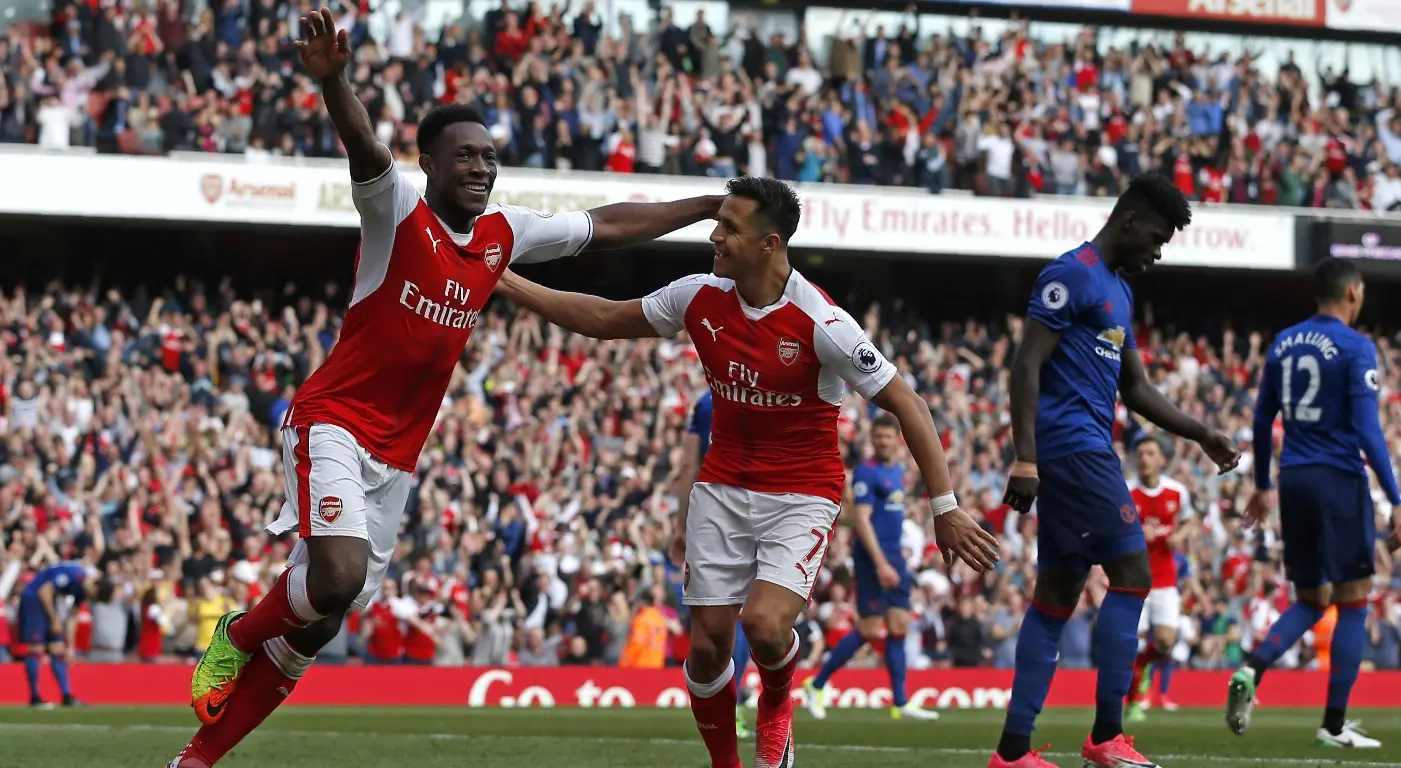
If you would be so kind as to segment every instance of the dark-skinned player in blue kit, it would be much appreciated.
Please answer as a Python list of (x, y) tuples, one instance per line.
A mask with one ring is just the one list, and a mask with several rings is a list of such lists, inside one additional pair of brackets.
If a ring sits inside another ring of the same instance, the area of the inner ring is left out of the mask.
[(1091, 566), (1101, 565), (1110, 583), (1094, 631), (1098, 672), (1095, 721), (1080, 751), (1085, 766), (1156, 768), (1122, 732), (1123, 707), (1137, 650), (1139, 620), (1153, 580), (1145, 540), (1110, 432), (1118, 395), (1127, 407), (1167, 431), (1197, 442), (1223, 473), (1235, 467), (1240, 455), (1232, 440), (1213, 432), (1169, 403), (1147, 378), (1132, 332), (1133, 295), (1124, 276), (1141, 272), (1162, 257), (1162, 247), (1191, 222), (1187, 199), (1165, 177), (1155, 174), (1135, 177), (1094, 239), (1063, 255), (1043, 269), (1033, 290), (1022, 339), (1012, 367), (1010, 390), (1015, 459), (1003, 501), (1025, 514), (1037, 503), (1039, 564), (1033, 599), (1018, 635), (1014, 682), (1003, 734), (988, 768), (1046, 768), (1053, 765), (1030, 747), (1035, 721), (1044, 704), (1057, 665), (1059, 641), (1066, 622), (1079, 602)]
[(1257, 685), (1266, 670), (1318, 622), (1329, 603), (1337, 606), (1325, 714), (1315, 739), (1322, 747), (1379, 748), (1382, 743), (1363, 734), (1345, 715), (1350, 691), (1356, 680), (1366, 644), (1367, 600), (1374, 582), (1375, 513), (1363, 453), (1393, 508), (1393, 547), (1401, 533), (1401, 501), (1378, 411), (1379, 379), (1375, 345), (1370, 338), (1352, 329), (1362, 308), (1365, 286), (1357, 264), (1327, 257), (1314, 268), (1314, 287), (1318, 310), (1314, 316), (1280, 333), (1268, 350), (1260, 382), (1253, 425), (1255, 492), (1247, 507), (1246, 525), (1253, 526), (1275, 506), (1271, 475), (1274, 419), (1283, 413), (1284, 439), (1279, 459), (1278, 498), (1286, 573), (1295, 590), (1295, 601), (1280, 617), (1229, 683), (1226, 719), (1228, 727), (1239, 736), (1248, 728)]

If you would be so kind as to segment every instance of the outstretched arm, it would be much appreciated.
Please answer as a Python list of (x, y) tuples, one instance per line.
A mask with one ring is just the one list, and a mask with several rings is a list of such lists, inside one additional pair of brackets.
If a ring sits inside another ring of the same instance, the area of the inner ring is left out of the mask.
[(302, 40), (295, 42), (305, 68), (320, 81), (324, 103), (332, 123), (345, 148), (348, 157), (352, 181), (363, 183), (379, 178), (393, 165), (393, 159), (388, 149), (377, 140), (367, 111), (356, 95), (345, 71), (351, 57), (347, 30), (337, 30), (331, 10), (324, 7), (301, 19)]
[(497, 284), (497, 292), (554, 324), (572, 332), (599, 339), (644, 338), (661, 336), (647, 319), (640, 299), (620, 302), (583, 294), (550, 289), (520, 277), (508, 270)]
[(585, 250), (592, 251), (619, 248), (644, 243), (699, 222), (716, 217), (726, 195), (711, 195), (657, 203), (616, 203), (588, 210), (593, 222), (593, 236)]

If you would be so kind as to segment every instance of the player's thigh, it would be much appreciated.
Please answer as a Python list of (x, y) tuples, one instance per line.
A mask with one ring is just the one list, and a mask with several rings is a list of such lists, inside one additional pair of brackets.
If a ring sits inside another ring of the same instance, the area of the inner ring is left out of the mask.
[(412, 485), (412, 474), (383, 464), (367, 454), (362, 459), (366, 482), (366, 528), (370, 551), (363, 589), (353, 602), (350, 610), (364, 610), (380, 588), (393, 558), (398, 541), (398, 535), (404, 511)]
[(1328, 495), (1321, 526), (1323, 533), (1323, 578), (1334, 587), (1334, 602), (1348, 601), (1352, 595), (1342, 596), (1337, 588), (1341, 585), (1369, 581), (1375, 572), (1374, 556), (1376, 535), (1375, 522), (1375, 511), (1366, 478), (1349, 474), (1338, 470), (1333, 470), (1332, 493)]
[[(1056, 582), (1067, 589), (1071, 583), (1082, 583), (1092, 564), (1090, 538), (1095, 533), (1095, 519), (1092, 506), (1087, 504), (1081, 493), (1080, 464), (1076, 455), (1039, 462), (1038, 471), (1040, 479), (1036, 503), (1037, 517), (1038, 569), (1042, 576), (1038, 576), (1038, 592), (1045, 580), (1044, 574), (1050, 573)], [(1071, 599), (1078, 601), (1078, 592)]]
[(1284, 548), (1283, 558), (1287, 577), (1299, 590), (1313, 590), (1328, 581), (1324, 572), (1326, 559), (1324, 521), (1329, 506), (1328, 496), (1336, 490), (1319, 484), (1331, 481), (1333, 477), (1320, 466), (1282, 468), (1278, 477), (1278, 492), (1280, 519), (1280, 533)]
[(22, 598), (19, 606), (17, 628), (20, 641), (31, 649), (31, 653), (40, 652), (43, 647), (50, 642), (51, 632), (51, 623), (39, 602), (37, 598), (32, 599)]
[(753, 493), (754, 529), (757, 542), (758, 580), (786, 588), (802, 598), (804, 604), (811, 595), (825, 560), (839, 508), (835, 502), (810, 495), (789, 493), (781, 494)]
[(887, 609), (886, 598), (886, 591), (879, 581), (874, 564), (864, 555), (853, 556), (852, 573), (852, 581), (857, 615), (862, 619), (883, 616)]
[(282, 514), (269, 530), (279, 533), (296, 528), (301, 538), (324, 536), (350, 537), (368, 541), (366, 517), (366, 488), (362, 464), (362, 448), (350, 434), (342, 428), (315, 423), (308, 427), (291, 427), (283, 429), (284, 455), (287, 495)]
[(756, 574), (756, 540), (752, 525), (749, 492), (732, 486), (708, 483), (695, 483), (692, 488), (686, 524), (687, 534), (685, 561), (683, 569), (683, 602), (689, 606), (742, 605), (751, 590)]
[(1156, 631), (1161, 628), (1171, 628), (1175, 634), (1181, 620), (1181, 593), (1177, 588), (1151, 588), (1146, 599), (1143, 615), (1147, 618), (1149, 624)]

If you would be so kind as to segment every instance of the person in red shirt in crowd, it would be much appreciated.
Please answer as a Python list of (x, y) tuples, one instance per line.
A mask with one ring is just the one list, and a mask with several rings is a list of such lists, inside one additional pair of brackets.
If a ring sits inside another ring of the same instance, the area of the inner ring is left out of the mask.
[(365, 661), (370, 664), (397, 664), (403, 661), (405, 647), (405, 633), (402, 621), (395, 611), (395, 604), (400, 600), (398, 585), (393, 579), (386, 578), (383, 582), (380, 593), (362, 615), (361, 636)]

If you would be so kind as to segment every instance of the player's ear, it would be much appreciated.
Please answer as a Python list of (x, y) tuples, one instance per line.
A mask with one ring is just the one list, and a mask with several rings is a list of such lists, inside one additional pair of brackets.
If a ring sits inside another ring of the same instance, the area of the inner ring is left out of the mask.
[(434, 172), (434, 164), (431, 155), (427, 153), (420, 153), (418, 159), (418, 164), (427, 176), (432, 176)]
[(771, 255), (779, 250), (782, 244), (780, 236), (776, 233), (770, 233), (764, 237), (764, 252), (766, 256)]

